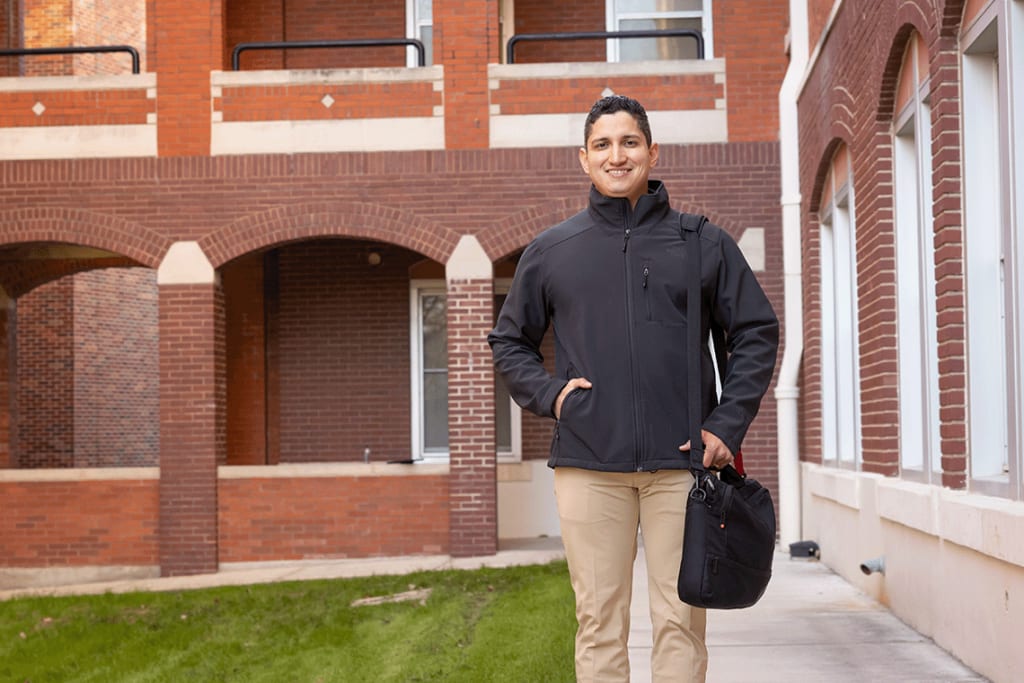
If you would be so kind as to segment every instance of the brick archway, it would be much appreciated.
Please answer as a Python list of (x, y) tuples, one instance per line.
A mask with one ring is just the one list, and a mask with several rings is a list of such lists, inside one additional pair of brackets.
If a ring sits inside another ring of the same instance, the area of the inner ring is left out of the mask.
[(459, 235), (453, 231), (410, 212), (376, 204), (360, 203), (324, 202), (285, 206), (245, 216), (200, 239), (199, 244), (216, 269), (236, 257), (276, 244), (323, 237), (345, 237), (378, 240), (405, 247), (441, 263), (446, 262), (458, 242)]
[(24, 243), (64, 243), (102, 249), (127, 257), (142, 266), (156, 268), (172, 241), (140, 225), (114, 216), (71, 208), (31, 208), (0, 212), (0, 246)]

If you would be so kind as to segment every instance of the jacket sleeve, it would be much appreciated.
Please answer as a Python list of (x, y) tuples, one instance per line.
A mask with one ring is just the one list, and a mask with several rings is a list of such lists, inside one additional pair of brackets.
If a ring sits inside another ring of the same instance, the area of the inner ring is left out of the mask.
[(566, 381), (553, 378), (544, 366), (540, 346), (550, 323), (550, 312), (543, 279), (543, 251), (532, 244), (524, 253), (517, 268), (513, 283), (499, 314), (495, 328), (488, 336), (496, 370), (504, 380), (513, 399), (522, 407), (542, 417), (554, 417), (553, 408), (554, 402)]
[(727, 357), (726, 368), (722, 369), (722, 392), (718, 405), (705, 420), (703, 427), (720, 438), (734, 454), (738, 451), (773, 377), (779, 342), (779, 322), (768, 299), (735, 241), (726, 232), (718, 230), (719, 238), (715, 244), (718, 267), (713, 284), (714, 290), (710, 303), (711, 321), (725, 332)]

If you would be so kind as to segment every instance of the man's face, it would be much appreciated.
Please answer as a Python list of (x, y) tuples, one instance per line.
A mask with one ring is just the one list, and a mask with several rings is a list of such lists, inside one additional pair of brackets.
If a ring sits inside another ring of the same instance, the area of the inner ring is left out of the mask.
[(598, 191), (607, 197), (626, 197), (634, 207), (638, 199), (647, 192), (650, 170), (656, 163), (658, 152), (657, 142), (649, 146), (634, 117), (624, 110), (601, 116), (594, 123), (586, 147), (580, 149), (579, 157), (582, 168), (589, 176)]

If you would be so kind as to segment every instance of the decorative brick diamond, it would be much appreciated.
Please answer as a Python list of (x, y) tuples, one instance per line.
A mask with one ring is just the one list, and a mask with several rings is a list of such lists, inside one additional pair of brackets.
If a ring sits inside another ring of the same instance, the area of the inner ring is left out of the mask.
[(334, 104), (335, 100), (330, 94), (326, 94), (321, 100), (321, 102), (325, 107), (329, 109)]
[(42, 103), (37, 101), (33, 107), (32, 106), (32, 111), (38, 116), (42, 115), (46, 108)]

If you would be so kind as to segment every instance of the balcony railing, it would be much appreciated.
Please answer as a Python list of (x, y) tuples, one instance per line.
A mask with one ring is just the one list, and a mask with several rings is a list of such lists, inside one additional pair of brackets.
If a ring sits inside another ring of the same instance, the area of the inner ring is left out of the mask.
[(132, 74), (140, 74), (140, 59), (138, 51), (133, 47), (126, 45), (111, 45), (109, 46), (77, 46), (30, 48), (6, 48), (0, 49), (0, 56), (27, 56), (50, 55), (109, 53), (125, 52), (131, 54)]
[(236, 71), (240, 70), (240, 55), (245, 51), (258, 50), (281, 49), (351, 48), (401, 45), (414, 47), (417, 51), (418, 59), (418, 66), (423, 67), (426, 63), (426, 50), (424, 45), (419, 39), (405, 38), (387, 38), (379, 39), (326, 40), (322, 41), (273, 41), (238, 43), (232, 51), (232, 70)]
[(702, 33), (694, 29), (652, 29), (646, 30), (591, 32), (578, 32), (531, 34), (517, 34), (510, 37), (506, 47), (506, 63), (511, 64), (515, 63), (515, 47), (519, 42), (534, 41), (594, 40), (601, 39), (624, 39), (674, 37), (686, 37), (693, 38), (697, 44), (697, 58), (703, 60), (705, 55), (705, 46)]

